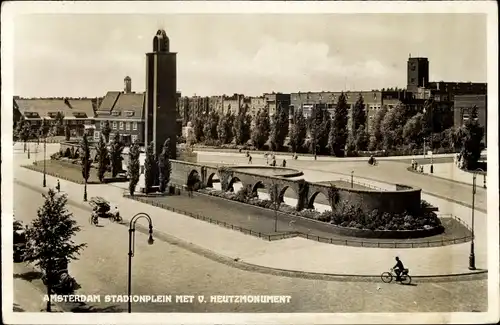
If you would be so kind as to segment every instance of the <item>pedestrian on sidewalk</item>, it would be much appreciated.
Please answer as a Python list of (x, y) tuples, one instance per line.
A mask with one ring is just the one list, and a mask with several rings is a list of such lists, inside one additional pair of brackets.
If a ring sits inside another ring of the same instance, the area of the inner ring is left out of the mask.
[(252, 156), (250, 155), (248, 155), (248, 164), (252, 164)]
[(60, 182), (58, 178), (56, 188), (59, 193), (61, 188), (60, 186)]

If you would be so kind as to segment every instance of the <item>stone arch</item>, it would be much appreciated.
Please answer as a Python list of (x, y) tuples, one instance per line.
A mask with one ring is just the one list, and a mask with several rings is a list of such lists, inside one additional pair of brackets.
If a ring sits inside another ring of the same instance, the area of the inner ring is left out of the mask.
[(207, 187), (213, 187), (213, 184), (216, 183), (220, 183), (220, 179), (219, 175), (215, 172), (214, 172), (210, 174), (207, 179)]
[(316, 208), (314, 206), (315, 201), (317, 198), (320, 193), (322, 195), (319, 197), (323, 196), (326, 202), (318, 202), (319, 204), (328, 205), (329, 207), (328, 199), (328, 195), (326, 194), (322, 191), (318, 190), (319, 191), (315, 191), (309, 198), (307, 207), (308, 209), (312, 209)]
[(195, 190), (198, 190), (200, 187), (201, 189), (201, 184), (202, 182), (200, 173), (195, 169), (194, 169), (189, 173), (186, 184), (188, 188)]
[(259, 194), (258, 189), (267, 189), (263, 182), (262, 181), (258, 181), (252, 186), (251, 191), (252, 196), (257, 197), (259, 197)]
[(235, 183), (238, 182), (240, 182), (244, 187), (244, 185), (241, 180), (237, 177), (231, 177), (230, 181), (228, 182), (227, 191), (232, 192), (234, 192), (235, 191), (234, 186)]
[(280, 190), (279, 195), (279, 199), (281, 203), (284, 203), (285, 193), (286, 195), (287, 190), (291, 190), (295, 195), (295, 197), (290, 197), (293, 199), (299, 200), (299, 198), (298, 194), (294, 188), (292, 186), (286, 185)]

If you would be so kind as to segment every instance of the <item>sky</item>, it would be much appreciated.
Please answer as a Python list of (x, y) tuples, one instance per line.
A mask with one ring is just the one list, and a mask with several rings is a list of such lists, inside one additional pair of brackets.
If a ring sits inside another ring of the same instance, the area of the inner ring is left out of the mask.
[(53, 96), (86, 97), (104, 96), (107, 91), (122, 90), (124, 76), (131, 76), (133, 91), (145, 91), (145, 53), (152, 50), (152, 39), (159, 28), (165, 29), (170, 39), (170, 50), (177, 53), (177, 87), (183, 96), (199, 95), (204, 96), (239, 93), (252, 96), (268, 92), (366, 90), (406, 86), (406, 66), (409, 55), (427, 57), (430, 62), (430, 80), (487, 82), (486, 59), (487, 55), (486, 16), (481, 14), (172, 14), (155, 15), (144, 14), (31, 14), (16, 17), (14, 28), (14, 94), (24, 97), (46, 97)]

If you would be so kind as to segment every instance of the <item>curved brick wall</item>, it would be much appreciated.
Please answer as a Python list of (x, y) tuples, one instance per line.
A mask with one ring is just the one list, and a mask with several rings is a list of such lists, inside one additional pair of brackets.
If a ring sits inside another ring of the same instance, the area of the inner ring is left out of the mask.
[(349, 203), (355, 206), (360, 206), (363, 211), (370, 212), (376, 209), (382, 212), (399, 213), (406, 211), (410, 212), (416, 212), (420, 208), (421, 200), (421, 189), (410, 189), (399, 191), (387, 191), (365, 190), (359, 190), (343, 188), (338, 187), (340, 200), (348, 200)]

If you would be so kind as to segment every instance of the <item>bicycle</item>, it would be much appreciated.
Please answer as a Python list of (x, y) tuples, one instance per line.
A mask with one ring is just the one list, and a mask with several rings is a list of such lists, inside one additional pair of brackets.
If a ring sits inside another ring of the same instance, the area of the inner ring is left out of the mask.
[(123, 221), (123, 219), (120, 215), (118, 211), (116, 214), (113, 214), (108, 218), (113, 222), (119, 223)]
[(395, 279), (396, 277), (396, 282), (401, 282), (399, 283), (404, 284), (409, 285), (410, 284), (412, 280), (410, 275), (409, 274), (409, 269), (404, 269), (401, 273), (399, 279), (397, 279), (397, 277), (393, 269), (389, 269), (391, 270), (388, 272), (384, 272), (381, 274), (381, 278), (384, 283), (391, 283), (394, 277)]
[(98, 215), (93, 213), (92, 214), (90, 218), (89, 223), (92, 225), (97, 226), (99, 222), (98, 221)]

